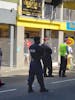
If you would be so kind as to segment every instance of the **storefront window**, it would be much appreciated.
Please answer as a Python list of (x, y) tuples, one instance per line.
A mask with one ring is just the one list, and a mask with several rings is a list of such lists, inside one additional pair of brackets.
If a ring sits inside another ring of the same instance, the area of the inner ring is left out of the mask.
[(8, 38), (10, 36), (9, 33), (9, 26), (7, 25), (0, 25), (0, 38)]
[(9, 66), (10, 62), (10, 34), (9, 30), (10, 32), (9, 25), (0, 24), (0, 46), (2, 49), (3, 54), (2, 61), (2, 66)]

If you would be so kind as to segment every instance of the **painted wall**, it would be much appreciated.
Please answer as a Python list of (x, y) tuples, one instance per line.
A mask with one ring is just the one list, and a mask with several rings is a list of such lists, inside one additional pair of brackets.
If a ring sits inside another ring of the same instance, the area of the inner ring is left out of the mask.
[(64, 22), (53, 21), (42, 19), (33, 18), (23, 17), (19, 17), (17, 20), (17, 26), (31, 27), (34, 28), (43, 28), (47, 29), (60, 30), (66, 30), (66, 23)]

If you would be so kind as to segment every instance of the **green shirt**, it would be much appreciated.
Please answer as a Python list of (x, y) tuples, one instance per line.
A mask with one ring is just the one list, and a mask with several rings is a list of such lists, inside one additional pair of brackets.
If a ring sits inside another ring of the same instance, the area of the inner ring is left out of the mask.
[(63, 44), (60, 44), (60, 50), (59, 48), (60, 54), (61, 56), (65, 56), (67, 53), (67, 45), (65, 43), (61, 43)]

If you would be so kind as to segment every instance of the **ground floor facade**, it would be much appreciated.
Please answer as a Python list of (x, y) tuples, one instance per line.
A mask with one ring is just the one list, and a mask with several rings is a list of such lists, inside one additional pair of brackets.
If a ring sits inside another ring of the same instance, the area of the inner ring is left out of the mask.
[[(39, 26), (39, 28), (32, 26), (30, 27), (26, 26), (25, 28), (25, 25), (17, 24), (17, 27), (16, 25), (0, 24), (0, 46), (2, 49), (3, 53), (2, 64), (1, 69), (3, 70), (7, 69), (6, 70), (10, 69), (8, 70), (15, 69), (28, 69), (29, 67), (29, 52), (28, 48), (30, 44), (31, 45), (34, 42), (33, 39), (35, 36), (40, 36), (41, 40), (40, 42), (43, 43), (43, 41), (45, 37), (48, 38), (48, 42), (50, 46), (51, 47), (53, 52), (52, 55), (53, 66), (58, 67), (60, 61), (59, 54), (59, 47), (60, 43), (62, 43), (63, 42), (65, 37), (73, 37), (71, 38), (75, 39), (75, 32), (73, 31), (64, 30), (60, 30), (57, 28), (58, 29), (41, 28)], [(73, 61), (75, 64), (75, 55), (74, 57), (75, 48), (75, 44), (72, 46), (73, 50)], [(25, 20), (23, 23), (25, 24)]]

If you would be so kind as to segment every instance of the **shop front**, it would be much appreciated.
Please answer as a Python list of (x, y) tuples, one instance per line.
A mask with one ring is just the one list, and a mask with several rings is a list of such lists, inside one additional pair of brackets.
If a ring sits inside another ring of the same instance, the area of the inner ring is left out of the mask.
[[(3, 55), (2, 60), (2, 68), (6, 67), (7, 65), (7, 67), (12, 66), (10, 67), (15, 66), (16, 66), (16, 60), (15, 53), (16, 55), (15, 51), (16, 47), (15, 49), (16, 44), (15, 43), (16, 29), (16, 12), (15, 8), (12, 9), (13, 6), (14, 8), (13, 4), (14, 5), (16, 4), (8, 3), (4, 2), (0, 2), (0, 4), (1, 4), (5, 3), (4, 4), (4, 7), (2, 7), (2, 5), (0, 7), (1, 7), (0, 10), (0, 48), (2, 48)], [(6, 5), (8, 5), (8, 10), (6, 6)], [(10, 6), (11, 4), (11, 7)]]

